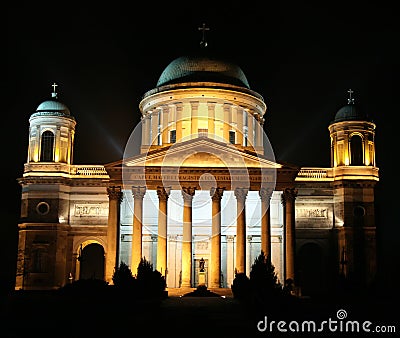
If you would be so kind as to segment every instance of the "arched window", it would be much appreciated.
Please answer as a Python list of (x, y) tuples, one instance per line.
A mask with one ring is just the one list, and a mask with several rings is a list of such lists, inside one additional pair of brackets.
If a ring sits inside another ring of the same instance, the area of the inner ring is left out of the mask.
[(353, 135), (350, 140), (350, 148), (351, 160), (350, 164), (353, 165), (363, 165), (363, 155), (362, 138), (358, 135)]
[(54, 134), (50, 131), (46, 131), (42, 134), (41, 141), (41, 146), (40, 161), (43, 162), (53, 162), (54, 160), (53, 154), (54, 152)]

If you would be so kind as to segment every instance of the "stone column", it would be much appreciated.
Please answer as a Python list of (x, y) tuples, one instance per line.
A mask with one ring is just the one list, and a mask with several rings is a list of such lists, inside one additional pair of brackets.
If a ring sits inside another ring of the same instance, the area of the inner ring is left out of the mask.
[(243, 121), (244, 117), (243, 115), (244, 113), (243, 108), (240, 107), (236, 107), (237, 121), (237, 132), (236, 143), (242, 145), (244, 145), (244, 125)]
[(261, 249), (264, 253), (267, 258), (271, 260), (271, 236), (270, 213), (270, 202), (273, 190), (269, 188), (261, 188), (259, 192), (260, 197), (261, 201)]
[(248, 189), (244, 188), (236, 188), (234, 192), (237, 200), (237, 223), (236, 246), (236, 269), (235, 267), (237, 273), (246, 273), (246, 223), (245, 202), (248, 191)]
[(208, 107), (208, 134), (210, 138), (216, 139), (215, 122), (215, 102), (209, 102), (207, 103)]
[(183, 111), (183, 105), (180, 103), (176, 105), (176, 142), (180, 142), (182, 139), (183, 134), (182, 131), (182, 127), (183, 123), (182, 121), (183, 115), (182, 117)]
[(157, 193), (159, 200), (158, 225), (157, 250), (157, 263), (156, 268), (160, 273), (166, 277), (167, 271), (167, 209), (167, 203), (170, 192), (170, 188), (157, 187)]
[(54, 143), (55, 141), (54, 148), (54, 156), (53, 160), (56, 162), (62, 162), (66, 160), (67, 159), (63, 158), (63, 154), (61, 152), (62, 147), (61, 136), (61, 131), (60, 126), (57, 126), (56, 135), (55, 133), (55, 138)]
[(184, 203), (183, 210), (183, 227), (182, 250), (182, 280), (181, 287), (192, 287), (192, 200), (195, 193), (195, 187), (182, 187), (182, 194)]
[(256, 145), (259, 147), (263, 147), (264, 132), (263, 129), (264, 120), (262, 116), (259, 116), (256, 123), (257, 123), (256, 128), (257, 132), (256, 133)]
[(210, 193), (212, 200), (212, 224), (211, 247), (211, 273), (210, 288), (221, 288), (221, 199), (223, 194), (224, 188), (211, 188)]
[(147, 144), (146, 134), (147, 122), (147, 118), (146, 116), (142, 116), (141, 121), (142, 133), (142, 137), (141, 144), (142, 146)]
[(231, 285), (235, 277), (234, 273), (235, 267), (235, 257), (234, 259), (235, 253), (235, 239), (233, 235), (226, 235), (226, 251), (227, 251), (226, 255), (227, 275), (226, 281), (227, 285)]
[(112, 278), (115, 268), (118, 268), (119, 264), (119, 254), (120, 232), (120, 204), (123, 198), (123, 194), (120, 186), (113, 186), (107, 188), (107, 192), (109, 199), (108, 225), (107, 228), (107, 246), (106, 259), (105, 274), (106, 280), (110, 285), (113, 284)]
[(132, 186), (132, 193), (134, 200), (133, 230), (132, 237), (131, 265), (131, 270), (134, 276), (136, 275), (137, 269), (139, 264), (142, 257), (142, 224), (143, 202), (143, 198), (146, 192), (146, 186)]
[(198, 121), (199, 117), (198, 116), (198, 112), (199, 102), (197, 101), (192, 101), (190, 102), (191, 106), (191, 138), (197, 138), (198, 130)]
[(223, 138), (228, 144), (229, 142), (229, 133), (231, 126), (231, 111), (232, 107), (231, 104), (225, 103), (223, 106)]
[(253, 115), (249, 112), (248, 111), (244, 111), (244, 115), (245, 113), (247, 116), (247, 126), (248, 140), (248, 144), (246, 145), (253, 147), (254, 149), (255, 145), (255, 141), (254, 124), (254, 119)]
[(156, 109), (152, 111), (151, 116), (151, 143), (149, 144), (154, 145), (158, 145), (158, 139), (159, 121), (159, 115), (160, 113), (158, 109)]
[(290, 279), (295, 283), (295, 253), (296, 255), (295, 246), (296, 241), (295, 232), (295, 199), (297, 196), (297, 190), (293, 188), (286, 188), (283, 192), (281, 199), (282, 203), (284, 207), (284, 231), (285, 261), (285, 280)]
[(169, 143), (169, 135), (170, 129), (168, 126), (169, 108), (168, 106), (162, 106), (162, 125), (161, 129), (162, 135), (162, 145)]

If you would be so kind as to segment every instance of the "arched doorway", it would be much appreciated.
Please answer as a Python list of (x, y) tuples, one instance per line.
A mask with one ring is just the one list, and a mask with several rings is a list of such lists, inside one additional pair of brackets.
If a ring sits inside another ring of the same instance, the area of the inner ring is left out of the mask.
[(301, 290), (301, 294), (304, 296), (317, 297), (322, 295), (325, 291), (326, 286), (325, 273), (325, 264), (322, 249), (318, 244), (314, 243), (308, 243), (303, 245), (300, 249), (298, 253), (298, 271), (299, 279)]
[(99, 279), (104, 280), (104, 249), (100, 244), (96, 243), (92, 243), (83, 247), (80, 251), (79, 256), (80, 264), (80, 268), (79, 279)]

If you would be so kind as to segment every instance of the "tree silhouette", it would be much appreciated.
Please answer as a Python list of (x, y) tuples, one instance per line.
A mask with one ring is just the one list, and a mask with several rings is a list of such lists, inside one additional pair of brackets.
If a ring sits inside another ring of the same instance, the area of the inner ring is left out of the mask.
[(113, 283), (116, 287), (126, 288), (130, 287), (134, 287), (135, 278), (134, 277), (131, 270), (127, 264), (123, 262), (121, 262), (119, 267), (116, 268), (114, 272), (112, 277)]
[(283, 294), (283, 289), (281, 284), (275, 271), (275, 268), (271, 261), (271, 259), (265, 255), (265, 254), (262, 250), (261, 252), (254, 261), (251, 267), (250, 276), (250, 283), (254, 299), (258, 301), (267, 302), (274, 301), (277, 297), (281, 297)]
[(162, 297), (166, 287), (166, 282), (164, 277), (159, 271), (154, 269), (152, 263), (148, 261), (143, 257), (138, 265), (136, 278), (138, 285), (139, 290), (143, 293), (141, 294), (148, 297)]
[(279, 280), (274, 267), (269, 257), (266, 257), (265, 253), (261, 251), (252, 264), (250, 273), (248, 278), (244, 273), (236, 273), (231, 288), (235, 298), (249, 302), (257, 306), (262, 306), (270, 304), (275, 304), (284, 299), (287, 294)]

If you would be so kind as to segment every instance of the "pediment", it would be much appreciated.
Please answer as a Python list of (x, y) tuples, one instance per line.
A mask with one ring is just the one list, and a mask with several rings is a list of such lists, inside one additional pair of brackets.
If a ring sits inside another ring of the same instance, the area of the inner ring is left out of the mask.
[(249, 168), (272, 169), (277, 169), (283, 166), (262, 156), (254, 152), (250, 152), (238, 148), (233, 145), (224, 143), (205, 137), (195, 139), (177, 143), (171, 146), (153, 150), (139, 155), (124, 159), (119, 163), (124, 167), (189, 167), (230, 168)]

